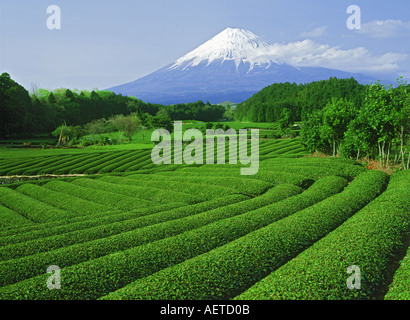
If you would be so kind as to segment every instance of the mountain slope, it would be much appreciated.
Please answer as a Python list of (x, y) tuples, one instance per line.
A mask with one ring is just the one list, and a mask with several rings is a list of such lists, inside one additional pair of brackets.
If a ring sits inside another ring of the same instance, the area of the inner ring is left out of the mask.
[(325, 80), (331, 77), (344, 78), (354, 78), (361, 83), (368, 83), (374, 80), (365, 76), (331, 69), (310, 67), (296, 67), (282, 63), (277, 59), (270, 57), (258, 55), (259, 49), (270, 45), (248, 30), (227, 28), (223, 31), (205, 43), (173, 63), (151, 74), (132, 82), (107, 89), (119, 94), (134, 96), (144, 101), (153, 103), (170, 104), (193, 102), (200, 100), (215, 103), (230, 101), (237, 103), (244, 101), (263, 88), (273, 83), (287, 82), (304, 83), (321, 80)]

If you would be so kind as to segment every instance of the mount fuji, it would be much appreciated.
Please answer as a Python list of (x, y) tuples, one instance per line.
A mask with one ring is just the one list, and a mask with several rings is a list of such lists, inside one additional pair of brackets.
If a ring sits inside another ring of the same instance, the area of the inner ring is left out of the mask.
[(132, 82), (107, 89), (118, 94), (133, 96), (146, 102), (164, 104), (173, 104), (193, 102), (200, 100), (214, 104), (226, 101), (239, 103), (249, 98), (254, 94), (270, 84), (283, 82), (308, 83), (314, 81), (327, 80), (331, 77), (344, 78), (354, 77), (359, 83), (369, 83), (375, 79), (361, 75), (337, 70), (318, 67), (297, 67), (286, 64), (271, 56), (259, 54), (270, 45), (248, 30), (228, 28), (211, 39), (171, 64), (151, 74)]

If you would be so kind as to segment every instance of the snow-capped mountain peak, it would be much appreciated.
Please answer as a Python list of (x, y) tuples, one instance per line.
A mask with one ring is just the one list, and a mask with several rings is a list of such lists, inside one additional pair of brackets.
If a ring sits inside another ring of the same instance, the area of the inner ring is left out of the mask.
[(250, 31), (242, 29), (232, 28), (227, 28), (200, 46), (179, 59), (175, 63), (171, 65), (170, 70), (178, 68), (186, 69), (190, 67), (194, 67), (204, 62), (208, 65), (214, 62), (222, 63), (226, 61), (234, 61), (237, 67), (242, 62), (248, 62), (251, 70), (255, 64), (266, 64), (279, 63), (279, 61), (257, 55), (258, 49), (270, 46), (260, 38)]
[(174, 62), (146, 76), (131, 82), (108, 89), (118, 94), (133, 96), (147, 102), (165, 104), (175, 104), (193, 102), (200, 100), (215, 103), (230, 101), (237, 103), (244, 101), (263, 88), (274, 83), (308, 83), (313, 81), (326, 80), (331, 77), (344, 78), (355, 77), (360, 83), (369, 83), (376, 79), (341, 71), (317, 67), (297, 67), (279, 62), (275, 53), (274, 46), (270, 45), (251, 32), (241, 29), (227, 28), (208, 41)]

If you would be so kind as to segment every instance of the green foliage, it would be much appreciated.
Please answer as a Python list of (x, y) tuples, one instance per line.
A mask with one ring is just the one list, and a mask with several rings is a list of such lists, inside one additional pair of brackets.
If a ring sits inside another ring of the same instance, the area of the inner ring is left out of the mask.
[[(336, 228), (382, 192), (387, 182), (387, 175), (380, 172), (370, 172), (362, 175), (357, 178), (339, 194), (330, 197), (296, 213), (248, 234), (228, 244), (169, 268), (160, 271), (152, 275), (136, 281), (132, 284), (106, 296), (105, 299), (173, 299), (182, 300), (187, 299), (202, 300), (231, 298), (268, 274), (273, 270), (286, 262)], [(293, 204), (287, 208), (296, 208)]]
[(0, 228), (14, 227), (17, 226), (31, 225), (35, 224), (30, 220), (2, 205), (0, 205)]
[(262, 122), (272, 122), (279, 121), (283, 116), (282, 112), (287, 109), (291, 111), (291, 117), (293, 121), (307, 120), (310, 115), (316, 110), (321, 110), (334, 98), (338, 100), (343, 99), (352, 103), (357, 107), (361, 107), (364, 87), (352, 78), (350, 79), (343, 79), (331, 78), (327, 80), (318, 81), (307, 84), (276, 83), (265, 88), (247, 100), (238, 105), (235, 111), (235, 119)]
[(173, 124), (171, 117), (169, 115), (161, 113), (158, 113), (157, 115), (152, 118), (151, 123), (152, 127), (156, 129), (166, 129), (170, 133), (172, 132), (174, 127)]
[(408, 288), (410, 287), (410, 248), (409, 248), (406, 255), (400, 263), (400, 267), (399, 268), (394, 275), (393, 281), (389, 287), (389, 290), (383, 299), (387, 300), (410, 300), (410, 292)]
[[(164, 238), (164, 232), (169, 236), (173, 233), (181, 235), (172, 237), (140, 247), (106, 256), (99, 259), (64, 269), (66, 283), (71, 283), (70, 289), (64, 290), (58, 293), (45, 290), (41, 283), (43, 276), (22, 282), (10, 287), (14, 291), (13, 296), (19, 295), (20, 290), (27, 285), (33, 288), (31, 292), (38, 297), (49, 298), (56, 294), (62, 299), (95, 298), (107, 293), (116, 287), (120, 287), (138, 277), (155, 272), (159, 267), (177, 263), (182, 259), (186, 259), (188, 255), (194, 255), (238, 237), (255, 228), (261, 224), (265, 225), (278, 217), (272, 215), (273, 207), (262, 207), (299, 193), (301, 189), (288, 185), (283, 185), (271, 190), (263, 196), (245, 201), (238, 202), (239, 198), (235, 195), (236, 203), (223, 207), (223, 201), (227, 204), (228, 198), (219, 200), (219, 208), (195, 215), (195, 206), (173, 212), (177, 220), (154, 225), (150, 229), (146, 228), (112, 238), (112, 242), (117, 244), (121, 243), (122, 248), (131, 247), (131, 243), (142, 243), (155, 240), (153, 237)], [(314, 200), (311, 196), (322, 198), (341, 189), (347, 183), (342, 179), (331, 178), (320, 183), (310, 191), (291, 201), (306, 206)], [(41, 260), (34, 256), (29, 261), (21, 260), (19, 267), (22, 271), (30, 265), (36, 271)], [(101, 240), (95, 243), (101, 249), (92, 252), (105, 250), (105, 255), (115, 248), (110, 249), (109, 242)], [(284, 215), (283, 208), (288, 211), (297, 210), (287, 203), (282, 204), (277, 210), (278, 216)], [(111, 277), (106, 277), (98, 281), (92, 280), (99, 276), (101, 268), (110, 270)], [(69, 256), (70, 265), (75, 257), (74, 251), (79, 258), (83, 246), (78, 246)], [(82, 293), (81, 288), (86, 282), (88, 287), (87, 293)], [(139, 222), (149, 220), (153, 223), (154, 216), (148, 216)], [(12, 261), (0, 264), (4, 271)], [(4, 288), (1, 292), (3, 299), (8, 289)], [(207, 206), (201, 204), (196, 206), (203, 209)], [(208, 236), (210, 241), (205, 241), (204, 234)], [(328, 186), (328, 191), (323, 192), (324, 186)], [(88, 243), (89, 248), (94, 248), (94, 244)], [(181, 233), (183, 229), (192, 231)], [(136, 222), (128, 221), (128, 224), (138, 223)], [(83, 279), (80, 281), (70, 281), (76, 279)], [(166, 215), (158, 214), (157, 218)], [(182, 212), (187, 216), (184, 220)], [(65, 258), (63, 265), (68, 263)], [(225, 220), (231, 216), (231, 220)], [(166, 216), (171, 217), (169, 212)], [(117, 279), (121, 279), (119, 284)]]
[[(125, 222), (112, 225), (104, 225), (71, 234), (64, 234), (56, 238), (64, 242), (73, 240), (73, 236), (79, 237), (78, 244), (19, 258), (0, 262), (1, 286), (10, 284), (42, 274), (44, 268), (48, 267), (47, 263), (53, 261), (62, 268), (107, 255), (111, 253), (132, 248), (165, 238), (179, 234), (188, 230), (200, 227), (226, 217), (230, 217), (239, 213), (226, 206), (244, 201), (247, 197), (239, 195), (233, 195), (187, 207), (182, 207), (139, 218)], [(40, 284), (42, 294), (48, 295), (53, 292), (44, 292), (44, 285)], [(9, 276), (5, 276), (11, 268), (16, 272)], [(112, 236), (102, 238), (105, 232)], [(51, 244), (59, 246), (57, 242), (51, 241)], [(94, 236), (94, 240), (85, 242), (87, 238), (91, 240)], [(246, 209), (239, 205), (242, 209), (241, 213)], [(44, 245), (49, 246), (44, 240)], [(36, 294), (35, 289), (31, 293)], [(82, 242), (80, 237), (85, 238)]]
[[(237, 297), (238, 300), (255, 299), (259, 300), (270, 299), (329, 300), (369, 299), (379, 298), (380, 288), (386, 285), (385, 280), (395, 254), (403, 245), (402, 240), (409, 227), (410, 211), (408, 199), (410, 195), (409, 172), (403, 171), (393, 176), (386, 192), (372, 202), (357, 213), (343, 225), (319, 241), (295, 258)], [(408, 257), (403, 260), (402, 267), (397, 273), (390, 292), (386, 295), (386, 299), (408, 299), (409, 272)], [(349, 276), (346, 269), (354, 264), (361, 269), (361, 290), (349, 290), (346, 283)]]
[(4, 72), (0, 77), (0, 137), (5, 138), (18, 133), (28, 133), (28, 125), (31, 126), (31, 119), (29, 116), (31, 109), (31, 101), (28, 93), (26, 89), (11, 79), (10, 75)]
[[(409, 119), (410, 115), (408, 106), (409, 94), (404, 83), (399, 80), (399, 86), (395, 88), (376, 83), (369, 86), (365, 86), (363, 100), (361, 107), (354, 105), (350, 100), (334, 99), (326, 105), (324, 109), (312, 113), (302, 126), (301, 137), (303, 145), (309, 150), (333, 155), (340, 154), (346, 157), (359, 159), (361, 155), (370, 158), (378, 158), (383, 166), (387, 165), (389, 161), (396, 165), (400, 159), (405, 170), (408, 165), (406, 160), (410, 159), (409, 152), (406, 147), (410, 137)], [(396, 152), (394, 160), (390, 157), (394, 151)]]

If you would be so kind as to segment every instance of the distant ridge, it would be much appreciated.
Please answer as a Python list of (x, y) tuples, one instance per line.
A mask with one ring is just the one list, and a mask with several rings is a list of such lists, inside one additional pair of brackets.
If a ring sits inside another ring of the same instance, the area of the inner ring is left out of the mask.
[(211, 39), (171, 64), (151, 74), (132, 82), (106, 89), (119, 94), (134, 96), (146, 102), (166, 104), (172, 104), (194, 102), (201, 100), (205, 102), (209, 101), (214, 104), (229, 100), (235, 103), (240, 103), (265, 87), (274, 83), (287, 82), (299, 84), (328, 79), (332, 77), (343, 78), (355, 78), (359, 83), (368, 84), (377, 80), (363, 75), (319, 67), (296, 67), (283, 63), (278, 59), (257, 54), (259, 49), (270, 45), (248, 30), (228, 28)]

